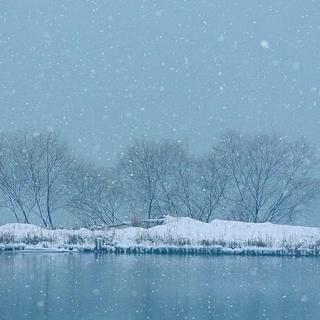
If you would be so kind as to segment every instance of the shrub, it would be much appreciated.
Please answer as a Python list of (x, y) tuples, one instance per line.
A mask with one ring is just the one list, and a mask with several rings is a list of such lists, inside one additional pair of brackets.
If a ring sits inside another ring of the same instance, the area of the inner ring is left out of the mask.
[(190, 239), (182, 237), (177, 236), (173, 236), (173, 235), (169, 233), (166, 237), (163, 237), (159, 235), (152, 235), (147, 231), (142, 231), (136, 236), (135, 240), (137, 244), (142, 244), (146, 243), (153, 244), (167, 245), (172, 246), (180, 246), (191, 245), (191, 243)]
[(108, 245), (112, 246), (116, 245), (116, 243), (114, 239), (114, 235), (115, 237), (114, 233), (108, 235), (104, 237), (103, 236), (103, 241), (105, 245)]
[(191, 245), (191, 243), (190, 239), (186, 238), (178, 237), (180, 238), (178, 238), (174, 241), (175, 243), (175, 245), (180, 246)]
[(200, 245), (203, 246), (209, 246), (207, 247), (214, 246), (221, 246), (225, 247), (227, 243), (226, 242), (225, 240), (218, 240), (214, 239), (210, 240), (208, 239), (204, 239), (200, 241)]
[(54, 238), (52, 237), (47, 236), (42, 233), (37, 234), (31, 233), (27, 233), (27, 235), (21, 238), (19, 242), (22, 242), (26, 244), (35, 245), (44, 242), (54, 242)]
[(75, 234), (68, 234), (67, 243), (69, 245), (82, 245), (86, 243), (86, 240), (83, 236)]
[(232, 249), (239, 248), (241, 247), (241, 244), (240, 243), (235, 241), (232, 241), (228, 243), (228, 247)]
[(15, 239), (14, 235), (9, 233), (5, 233), (7, 232), (4, 233), (0, 233), (0, 243), (4, 244), (8, 244), (16, 242)]
[(147, 231), (143, 231), (139, 233), (138, 233), (135, 239), (136, 243), (139, 244), (145, 243), (148, 242), (153, 244), (157, 242), (159, 242), (160, 238), (158, 237), (151, 237), (149, 233)]
[(246, 244), (249, 246), (260, 247), (268, 247), (267, 243), (260, 238), (256, 239), (249, 239)]

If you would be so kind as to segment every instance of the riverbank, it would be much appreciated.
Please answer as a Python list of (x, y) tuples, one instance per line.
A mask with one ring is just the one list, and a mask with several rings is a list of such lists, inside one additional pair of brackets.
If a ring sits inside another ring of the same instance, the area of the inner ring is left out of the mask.
[(166, 217), (163, 224), (148, 228), (133, 227), (121, 228), (111, 228), (106, 230), (92, 231), (87, 229), (71, 230), (63, 229), (47, 230), (34, 225), (18, 224), (8, 224), (0, 226), (0, 251), (24, 250), (29, 251), (72, 252), (76, 251), (83, 252), (91, 252), (96, 251), (109, 253), (130, 254), (206, 254), (214, 255), (227, 254), (243, 255), (310, 256), (320, 256), (320, 229), (309, 227), (282, 225), (267, 223), (256, 224), (221, 220), (213, 220), (210, 224), (187, 218), (180, 218)]

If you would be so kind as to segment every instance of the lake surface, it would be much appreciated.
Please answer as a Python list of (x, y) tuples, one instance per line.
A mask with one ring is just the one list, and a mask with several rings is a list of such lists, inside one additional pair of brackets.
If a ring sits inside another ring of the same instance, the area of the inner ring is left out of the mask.
[(164, 319), (239, 319), (243, 320), (262, 319), (306, 319), (311, 320), (320, 318), (320, 258), (237, 257), (233, 256), (154, 256), (108, 255), (96, 256), (92, 254), (42, 254), (18, 253), (10, 254), (0, 254), (0, 319), (7, 320), (32, 319), (67, 320), (89, 320), (112, 319), (120, 320), (141, 319), (159, 320)]

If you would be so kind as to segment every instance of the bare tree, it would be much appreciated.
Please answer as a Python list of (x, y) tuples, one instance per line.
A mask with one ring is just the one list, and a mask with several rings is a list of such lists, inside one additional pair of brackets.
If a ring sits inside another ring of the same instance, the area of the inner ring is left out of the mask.
[(14, 215), (17, 222), (30, 223), (30, 213), (32, 210), (32, 205), (30, 205), (28, 195), (28, 169), (24, 161), (23, 146), (20, 139), (16, 136), (12, 134), (1, 134), (0, 141), (0, 188), (2, 199), (2, 205), (10, 210)]
[(71, 195), (68, 206), (79, 218), (86, 226), (95, 225), (102, 225), (113, 226), (117, 223), (123, 223), (117, 215), (124, 201), (124, 196), (122, 183), (115, 169), (113, 168), (96, 168), (88, 164), (79, 164), (71, 173), (72, 188)]
[(229, 132), (222, 136), (220, 142), (215, 146), (214, 151), (218, 155), (220, 163), (225, 169), (231, 183), (224, 198), (227, 204), (229, 216), (234, 219), (253, 222), (271, 222), (288, 221), (303, 210), (317, 194), (319, 190), (319, 179), (315, 176), (315, 171), (318, 161), (314, 151), (303, 139), (292, 142), (274, 135), (241, 135), (235, 132)]
[(53, 215), (58, 209), (62, 209), (65, 205), (66, 201), (65, 197), (68, 180), (66, 179), (68, 170), (71, 168), (72, 160), (68, 151), (66, 143), (62, 141), (56, 133), (47, 132), (36, 134), (24, 134), (23, 138), (24, 154), (24, 162), (27, 167), (29, 186), (29, 196), (31, 201), (33, 201), (32, 208), (32, 212), (38, 216), (46, 227), (54, 228)]
[(215, 217), (217, 217), (221, 210), (221, 201), (227, 182), (227, 177), (213, 154), (210, 154), (202, 157), (196, 158), (190, 155), (186, 148), (180, 152), (176, 158), (172, 168), (173, 182), (173, 190), (175, 206), (178, 210), (180, 216), (186, 216), (203, 221), (209, 222)]
[(169, 214), (175, 216), (186, 216), (205, 221), (210, 221), (218, 209), (225, 185), (226, 178), (222, 176), (222, 170), (218, 170), (218, 162), (214, 159), (213, 155), (208, 156), (204, 159), (195, 159), (190, 155), (187, 147), (181, 142), (162, 141), (158, 142), (152, 141), (139, 140), (134, 142), (125, 152), (121, 160), (121, 167), (123, 172), (125, 172), (125, 184), (129, 194), (130, 202), (134, 204), (135, 210), (140, 210), (146, 212), (147, 218)]
[(198, 159), (195, 163), (194, 168), (196, 176), (195, 183), (196, 195), (196, 199), (195, 204), (198, 209), (199, 213), (198, 219), (204, 221), (209, 222), (215, 217), (219, 216), (223, 212), (224, 208), (221, 204), (222, 204), (222, 199), (228, 184), (228, 177), (223, 167), (219, 163), (216, 158), (215, 154), (211, 153), (203, 158)]
[(131, 204), (132, 208), (139, 214), (145, 215), (149, 219), (155, 216), (156, 212), (158, 196), (159, 196), (160, 186), (157, 174), (157, 146), (153, 141), (137, 140), (130, 144), (121, 156), (120, 159), (119, 167), (123, 174), (126, 187), (126, 192)]
[(198, 211), (197, 202), (196, 182), (196, 178), (194, 162), (193, 158), (187, 153), (180, 153), (176, 161), (175, 165), (173, 169), (173, 174), (174, 192), (176, 196), (177, 205), (180, 209), (179, 210), (179, 215), (194, 218), (198, 218), (200, 215)]
[(55, 133), (46, 132), (40, 133), (19, 133), (2, 135), (1, 138), (0, 173), (0, 188), (4, 203), (13, 213), (18, 222), (30, 223), (30, 219), (34, 216), (38, 216), (45, 227), (54, 228), (53, 217), (53, 213), (64, 205), (62, 200), (67, 182), (65, 176), (71, 162), (66, 146)]
[(273, 135), (241, 135), (236, 132), (226, 132), (219, 140), (208, 155), (196, 158), (190, 154), (187, 147), (181, 142), (137, 140), (130, 144), (121, 156), (118, 164), (111, 168), (97, 168), (89, 164), (80, 164), (74, 159), (67, 146), (56, 133), (51, 132), (0, 134), (0, 206), (8, 208), (13, 214), (17, 222), (30, 223), (36, 216), (46, 228), (54, 228), (54, 213), (67, 207), (77, 214), (86, 225), (114, 225), (121, 222), (120, 216), (126, 205), (135, 214), (142, 215), (149, 219), (163, 215), (186, 216), (209, 222), (215, 217), (220, 216), (243, 221), (258, 222), (272, 222), (289, 221), (304, 210), (318, 194), (320, 190), (320, 181), (317, 177), (318, 159), (314, 149), (303, 139), (292, 141)]
[(180, 142), (162, 141), (158, 143), (155, 143), (157, 151), (157, 160), (155, 168), (156, 175), (159, 185), (159, 195), (157, 201), (158, 203), (159, 213), (163, 215), (167, 215), (178, 216), (182, 214), (182, 207), (177, 192), (177, 169), (180, 165), (182, 161), (186, 161), (188, 155), (188, 151), (186, 146)]
[(124, 174), (124, 179), (129, 200), (134, 211), (138, 211), (149, 219), (155, 217), (169, 214), (175, 216), (186, 215), (193, 216), (194, 210), (192, 188), (192, 161), (189, 156), (187, 148), (180, 142), (142, 140), (135, 140), (124, 152), (120, 160), (120, 166), (121, 170)]

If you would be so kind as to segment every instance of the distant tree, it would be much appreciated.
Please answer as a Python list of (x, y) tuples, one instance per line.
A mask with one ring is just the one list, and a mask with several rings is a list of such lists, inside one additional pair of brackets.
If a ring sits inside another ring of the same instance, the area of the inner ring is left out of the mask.
[(158, 205), (157, 201), (159, 196), (160, 189), (160, 185), (157, 173), (158, 152), (156, 143), (144, 140), (136, 140), (129, 145), (120, 157), (119, 166), (120, 170), (122, 173), (126, 188), (126, 193), (132, 208), (134, 210), (140, 215), (144, 216), (149, 219), (154, 217), (156, 214), (156, 210)]
[(180, 216), (186, 216), (203, 221), (209, 222), (215, 217), (217, 217), (221, 210), (221, 202), (227, 182), (227, 177), (224, 173), (223, 169), (216, 160), (213, 154), (206, 155), (198, 158), (191, 156), (185, 149), (184, 152), (180, 152), (172, 168), (173, 194), (174, 194), (175, 202)]
[(157, 151), (155, 170), (158, 183), (159, 183), (159, 193), (157, 201), (160, 215), (165, 215), (180, 216), (182, 213), (182, 203), (178, 194), (177, 171), (178, 167), (181, 167), (182, 162), (186, 162), (189, 156), (186, 146), (180, 142), (163, 141), (155, 143)]
[(23, 141), (17, 136), (13, 134), (4, 134), (2, 133), (0, 137), (0, 178), (1, 204), (12, 212), (17, 222), (25, 223), (29, 223), (30, 219), (30, 214), (32, 210), (32, 205), (29, 200), (28, 192), (29, 182), (28, 178), (29, 172), (24, 159), (24, 154)]
[(23, 152), (24, 156), (23, 160), (27, 169), (29, 192), (30, 199), (33, 201), (32, 212), (38, 216), (46, 227), (54, 228), (53, 215), (57, 210), (65, 207), (67, 187), (68, 181), (66, 177), (68, 172), (71, 168), (72, 163), (72, 159), (66, 143), (60, 138), (58, 134), (50, 132), (43, 132), (38, 134), (23, 134), (23, 141), (24, 147)]
[(36, 133), (27, 133), (20, 132), (12, 134), (2, 134), (0, 141), (1, 148), (0, 161), (0, 189), (4, 205), (13, 212), (17, 222), (30, 223), (30, 219), (34, 216), (38, 216), (45, 227), (54, 228), (53, 217), (53, 213), (58, 209), (63, 207), (63, 202), (64, 192), (67, 182), (65, 178), (71, 162), (68, 152), (66, 144), (60, 140), (57, 134), (48, 132)]
[(195, 168), (193, 158), (187, 153), (180, 153), (178, 158), (177, 158), (173, 168), (173, 174), (174, 192), (179, 210), (179, 216), (185, 216), (197, 219), (199, 216), (197, 205), (196, 179)]
[(213, 218), (223, 214), (224, 207), (222, 206), (224, 193), (227, 189), (228, 183), (228, 177), (223, 166), (220, 165), (214, 153), (210, 153), (210, 154), (199, 159), (195, 163), (194, 168), (196, 176), (194, 183), (195, 183), (196, 193), (196, 206), (198, 209), (198, 219), (209, 223)]
[(186, 216), (208, 222), (218, 216), (242, 221), (257, 222), (288, 222), (303, 211), (320, 192), (320, 181), (318, 171), (319, 158), (314, 149), (303, 138), (293, 141), (273, 135), (242, 135), (236, 132), (225, 132), (213, 147), (209, 154), (198, 157), (191, 155), (186, 145), (180, 142), (170, 141), (135, 140), (125, 149), (116, 165), (109, 168), (98, 168), (91, 164), (75, 160), (68, 146), (56, 133), (46, 131), (38, 133), (20, 132), (8, 134), (0, 133), (0, 206), (9, 209), (13, 214), (17, 222), (29, 223), (39, 219), (46, 228), (55, 228), (54, 215), (58, 210), (67, 208), (77, 215), (85, 225), (114, 225), (122, 222), (120, 217), (125, 209), (134, 215), (150, 219), (165, 215)]
[(122, 222), (117, 214), (124, 202), (124, 197), (123, 186), (115, 168), (97, 168), (89, 164), (78, 164), (71, 173), (70, 179), (72, 182), (71, 196), (69, 201), (68, 206), (79, 218), (86, 226), (97, 225), (114, 225)]
[(222, 136), (220, 140), (214, 147), (214, 151), (226, 173), (230, 182), (224, 196), (227, 211), (230, 218), (243, 221), (258, 222), (271, 222), (290, 221), (295, 216), (303, 211), (305, 207), (316, 197), (319, 191), (319, 179), (316, 172), (318, 159), (313, 148), (303, 139), (292, 141), (273, 135), (242, 135), (236, 132), (228, 132)]
[(214, 159), (213, 155), (208, 156), (204, 159), (195, 159), (190, 154), (186, 146), (182, 142), (163, 141), (157, 142), (149, 140), (137, 140), (128, 147), (123, 154), (120, 161), (120, 166), (124, 175), (124, 179), (129, 200), (136, 211), (144, 213), (146, 218), (156, 217), (162, 215), (186, 216), (205, 221), (210, 221), (217, 212), (226, 182), (221, 170), (218, 167), (218, 162)]

